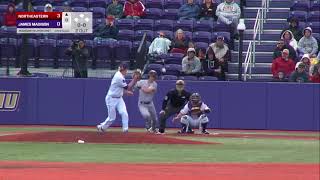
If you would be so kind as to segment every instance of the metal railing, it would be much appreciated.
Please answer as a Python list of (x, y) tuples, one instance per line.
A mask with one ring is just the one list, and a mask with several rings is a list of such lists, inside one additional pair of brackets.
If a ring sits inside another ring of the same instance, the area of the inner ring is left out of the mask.
[(266, 21), (267, 12), (269, 11), (269, 6), (270, 0), (263, 0), (262, 3), (262, 7), (258, 9), (254, 25), (253, 33), (253, 37), (249, 44), (246, 54), (245, 60), (244, 63), (245, 68), (244, 71), (244, 81), (246, 81), (248, 77), (249, 78), (251, 79), (252, 75), (252, 67), (256, 66), (255, 65), (256, 55), (255, 57), (256, 51), (256, 43), (261, 44), (261, 35), (263, 32), (263, 26)]

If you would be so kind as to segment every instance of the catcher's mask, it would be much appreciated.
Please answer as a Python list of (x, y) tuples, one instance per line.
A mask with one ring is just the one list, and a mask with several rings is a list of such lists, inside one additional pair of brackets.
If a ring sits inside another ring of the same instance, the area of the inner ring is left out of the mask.
[(196, 105), (200, 103), (201, 99), (201, 97), (199, 93), (193, 93), (190, 97), (190, 101), (192, 105)]
[(157, 72), (154, 70), (150, 70), (148, 73), (148, 78), (152, 77), (152, 78), (156, 79), (157, 77)]

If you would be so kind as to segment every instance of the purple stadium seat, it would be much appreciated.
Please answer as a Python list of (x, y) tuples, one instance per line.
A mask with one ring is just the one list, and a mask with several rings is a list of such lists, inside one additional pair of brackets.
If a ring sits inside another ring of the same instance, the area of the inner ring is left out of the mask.
[(312, 29), (313, 33), (320, 33), (320, 22), (318, 21), (319, 22), (314, 21), (316, 22), (311, 22), (307, 25), (310, 26)]
[(97, 18), (93, 19), (93, 29), (94, 29), (100, 25), (104, 23), (105, 23), (105, 18)]
[(1, 37), (12, 38), (18, 38), (19, 36), (19, 34), (18, 36), (16, 32), (17, 28), (15, 27), (3, 27), (5, 28), (0, 28), (0, 39)]
[(72, 12), (86, 12), (89, 10), (85, 7), (71, 7)]
[[(35, 60), (37, 55), (37, 41), (38, 40), (34, 39), (29, 38), (29, 40), (28, 38), (25, 47), (24, 45), (25, 49), (26, 54), (25, 52), (26, 59), (27, 58), (33, 60)], [(18, 42), (19, 55), (21, 56), (22, 43), (22, 39), (19, 39)]]
[(216, 32), (231, 32), (231, 28), (230, 26), (223, 23), (217, 22), (216, 21), (213, 25), (213, 31)]
[[(0, 56), (1, 54), (0, 60), (6, 60), (15, 59), (16, 61), (16, 65), (18, 64), (19, 60), (17, 57), (17, 39), (13, 38), (1, 38), (0, 41)], [(11, 61), (10, 62), (9, 60), (9, 65), (11, 65), (14, 63), (10, 63)]]
[(217, 37), (219, 36), (223, 36), (225, 40), (226, 43), (229, 43), (231, 41), (230, 37), (231, 39), (230, 35), (231, 36), (229, 32), (216, 32), (212, 33), (212, 41), (215, 42)]
[[(133, 42), (132, 51), (132, 58), (135, 59), (137, 51), (141, 42), (142, 41), (135, 41)], [(146, 43), (147, 50), (148, 49), (151, 43), (148, 41)]]
[(164, 0), (164, 9), (177, 9), (181, 7), (183, 3), (183, 0)]
[(319, 22), (320, 20), (320, 11), (312, 11), (310, 12), (309, 12), (307, 20), (309, 22)]
[(204, 81), (216, 81), (219, 79), (217, 77), (209, 76), (203, 76), (199, 77), (199, 80)]
[(148, 8), (158, 8), (162, 9), (163, 7), (163, 0), (145, 0), (145, 4), (148, 10)]
[(64, 11), (64, 7), (62, 6), (54, 6), (53, 8), (54, 12), (63, 12)]
[(51, 3), (53, 1), (47, 0), (32, 0), (32, 5), (35, 6), (45, 6), (47, 3)]
[(193, 30), (193, 20), (178, 20), (174, 22), (174, 31), (178, 30), (176, 29), (181, 29), (185, 31), (189, 31), (192, 32)]
[(202, 31), (197, 31), (199, 32), (194, 32), (193, 35), (193, 39), (191, 39), (195, 42), (200, 42), (211, 43), (211, 34), (210, 32)]
[(125, 29), (134, 30), (134, 20), (130, 19), (119, 19), (117, 20), (116, 21), (116, 25), (117, 25), (119, 29)]
[(320, 40), (320, 33), (314, 33), (312, 34), (314, 38), (316, 38), (319, 42)]
[(160, 74), (161, 76), (162, 72), (163, 65), (159, 64), (148, 64), (146, 68), (146, 72), (150, 71), (151, 70), (155, 70), (156, 71), (159, 76)]
[(318, 0), (313, 0), (310, 2), (310, 6), (309, 10), (312, 11), (320, 11), (320, 1)]
[(90, 10), (88, 11), (93, 12), (93, 18), (105, 18), (106, 16), (106, 9), (103, 7), (93, 7), (88, 9)]
[(94, 50), (94, 41), (92, 40), (85, 40), (85, 45), (86, 47), (89, 51), (90, 57), (89, 55), (89, 60), (90, 62), (93, 58), (94, 60), (94, 52), (93, 54)]
[[(163, 32), (164, 32), (166, 38), (170, 39), (171, 40), (172, 40), (174, 36), (172, 31), (160, 30)], [(161, 31), (155, 31), (154, 33), (154, 37), (158, 37), (160, 32)]]
[(299, 21), (305, 22), (307, 18), (307, 12), (303, 11), (291, 11), (289, 17), (289, 19), (293, 17), (297, 17), (295, 18), (299, 19)]
[(194, 22), (194, 31), (203, 31), (212, 32), (213, 28), (213, 21), (211, 20), (201, 20)]
[(205, 53), (206, 51), (209, 46), (209, 44), (205, 42), (195, 42), (195, 46), (197, 50), (198, 48), (204, 51)]
[(37, 54), (40, 61), (40, 66), (51, 66), (55, 64), (53, 62), (56, 58), (56, 40), (52, 39), (39, 39), (37, 43), (37, 48), (42, 50), (38, 51), (38, 54)]
[(61, 6), (68, 5), (70, 4), (69, 0), (53, 0), (51, 4), (52, 4), (53, 7), (57, 6)]
[(44, 6), (33, 6), (34, 11), (37, 12), (43, 12), (44, 10)]
[(111, 61), (111, 60), (113, 57), (114, 52), (114, 48), (116, 41), (111, 39), (101, 39), (103, 40), (94, 41), (94, 55), (97, 61)]
[(89, 3), (89, 7), (106, 7), (106, 5), (107, 5), (105, 0), (90, 0)]
[(59, 62), (60, 66), (64, 66), (63, 67), (67, 66), (71, 66), (71, 57), (66, 55), (64, 51), (72, 45), (72, 40), (70, 39), (59, 39), (61, 40), (57, 40), (56, 45), (56, 56)]
[(182, 68), (182, 66), (178, 64), (166, 64), (165, 67), (166, 70), (165, 73), (162, 74), (167, 75), (172, 75), (179, 76), (181, 72)]
[(89, 2), (91, 1), (85, 0), (73, 0), (72, 2), (71, 0), (70, 6), (73, 7), (89, 7)]
[(164, 9), (162, 18), (164, 19), (177, 20), (178, 18), (178, 9)]
[(160, 20), (156, 20), (154, 25), (154, 29), (157, 30), (164, 30), (173, 31), (173, 22), (172, 20), (164, 19), (158, 19)]
[(2, 16), (4, 12), (5, 13), (7, 10), (7, 5), (0, 5), (0, 13)]
[(59, 34), (57, 38), (60, 39), (70, 39), (70, 40), (74, 39), (74, 34)]
[(152, 19), (139, 19), (135, 21), (134, 29), (137, 30), (153, 30), (154, 20)]
[(163, 75), (163, 77), (162, 75), (160, 79), (165, 80), (176, 80), (179, 78), (177, 76), (173, 75)]
[(193, 37), (192, 34), (193, 36), (192, 32), (188, 31), (184, 31), (185, 37), (189, 39), (189, 40), (193, 40)]
[(135, 31), (135, 41), (137, 41), (141, 40), (144, 34), (145, 32), (146, 34), (146, 40), (152, 42), (154, 38), (154, 32), (150, 30), (137, 30), (139, 31)]
[(160, 19), (162, 16), (162, 9), (156, 8), (148, 8), (147, 7), (146, 12), (145, 18), (150, 19)]
[(199, 79), (195, 76), (180, 76), (179, 79), (183, 80), (192, 81), (196, 81)]
[(121, 61), (129, 61), (131, 56), (132, 44), (132, 42), (130, 41), (126, 41), (120, 40), (115, 43), (115, 59)]
[(119, 40), (133, 41), (134, 39), (134, 31), (132, 30), (128, 30), (122, 29), (124, 30), (119, 30), (119, 32), (117, 38)]
[(183, 57), (184, 57), (184, 54), (178, 53), (170, 53), (166, 56), (165, 63), (168, 64), (179, 64), (181, 65)]
[(304, 0), (296, 0), (294, 1), (293, 1), (291, 6), (290, 9), (292, 11), (307, 11), (305, 12), (309, 11), (309, 0), (308, 1)]

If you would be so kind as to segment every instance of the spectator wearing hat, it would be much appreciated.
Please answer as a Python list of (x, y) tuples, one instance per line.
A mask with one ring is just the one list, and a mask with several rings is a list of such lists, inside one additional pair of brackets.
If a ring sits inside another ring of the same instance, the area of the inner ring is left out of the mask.
[(216, 15), (218, 17), (218, 21), (219, 21), (225, 24), (230, 25), (234, 28), (234, 32), (237, 32), (237, 26), (239, 22), (239, 19), (241, 15), (241, 10), (238, 4), (233, 1), (235, 0), (225, 0), (225, 1), (221, 3), (217, 6)]
[(297, 42), (293, 34), (290, 30), (285, 30), (281, 37), (281, 39), (283, 39), (285, 43), (285, 44), (289, 45), (296, 51), (298, 46)]
[(283, 70), (285, 77), (287, 77), (293, 72), (295, 68), (295, 64), (293, 60), (289, 58), (289, 51), (288, 49), (284, 49), (282, 52), (282, 56), (277, 58), (273, 60), (271, 69), (273, 76), (273, 78), (277, 79), (278, 77), (278, 72)]
[(107, 6), (106, 13), (107, 15), (111, 15), (115, 17), (115, 19), (119, 19), (122, 18), (123, 14), (123, 5), (117, 1), (120, 1), (118, 0), (112, 0), (112, 3)]
[(305, 70), (306, 67), (304, 63), (300, 62), (296, 63), (298, 64), (296, 69), (295, 71), (291, 73), (289, 80), (291, 82), (297, 82), (302, 83), (309, 82), (309, 77), (306, 71)]
[(218, 36), (215, 43), (210, 44), (207, 50), (206, 56), (206, 60), (203, 64), (203, 68), (205, 75), (210, 76), (215, 76), (220, 80), (225, 80), (225, 73), (228, 72), (228, 62), (231, 61), (231, 54), (230, 50), (227, 45), (227, 44), (224, 43), (224, 37), (222, 36)]
[(109, 15), (108, 17), (107, 15), (106, 21), (105, 19), (106, 24), (103, 24), (99, 26), (94, 30), (94, 34), (95, 38), (94, 40), (105, 39), (117, 39), (117, 36), (119, 31), (117, 27), (115, 26), (114, 21), (115, 20), (113, 16)]
[(127, 0), (124, 5), (124, 11), (123, 13), (126, 18), (137, 19), (138, 19), (145, 15), (145, 7), (141, 1), (139, 0)]
[(310, 77), (310, 81), (314, 83), (320, 83), (320, 63), (319, 63), (315, 65), (314, 68), (315, 71), (314, 72)]
[[(300, 61), (301, 62), (305, 65), (305, 70), (308, 74), (309, 73), (310, 67), (310, 58), (308, 54), (307, 54), (303, 55), (303, 56)], [(298, 62), (295, 67), (296, 69), (298, 65)]]
[(171, 41), (165, 37), (165, 33), (162, 31), (160, 32), (159, 33), (159, 37), (156, 37), (152, 42), (149, 47), (149, 54), (156, 54), (158, 55), (163, 54), (167, 54), (169, 49), (170, 49)]
[(11, 3), (9, 3), (7, 7), (7, 10), (5, 14), (4, 12), (4, 26), (8, 27), (15, 26), (16, 26), (16, 11), (15, 4)]
[(200, 11), (200, 9), (198, 5), (194, 3), (194, 0), (187, 0), (187, 3), (181, 6), (178, 10), (178, 16), (180, 20), (184, 20), (186, 19), (190, 20), (197, 19), (199, 15)]
[(300, 55), (307, 54), (309, 54), (309, 57), (316, 56), (318, 52), (318, 45), (317, 41), (312, 35), (312, 29), (310, 27), (306, 27), (303, 32), (303, 36), (304, 35), (299, 41), (298, 45), (298, 49), (300, 53)]
[(180, 53), (185, 54), (187, 49), (188, 49), (189, 44), (189, 40), (185, 35), (184, 31), (182, 29), (178, 29), (175, 34), (175, 37), (173, 41), (172, 40), (172, 44), (171, 49), (172, 47), (171, 53)]
[(217, 4), (213, 1), (215, 0), (204, 0), (202, 6), (201, 4), (200, 13), (200, 20), (210, 20), (214, 21), (215, 20), (216, 22), (217, 18), (217, 17), (215, 13), (217, 8)]
[(52, 5), (48, 3), (49, 4), (46, 4), (44, 8), (44, 12), (53, 12), (53, 6)]
[(289, 23), (289, 27), (285, 29), (281, 32), (281, 37), (285, 31), (288, 30), (292, 32), (294, 38), (298, 41), (302, 38), (303, 35), (302, 30), (299, 26), (299, 19), (298, 19), (295, 17), (294, 17), (290, 19)]
[(289, 58), (295, 61), (296, 63), (297, 59), (297, 53), (290, 45), (286, 44), (285, 43), (283, 39), (280, 39), (277, 43), (277, 45), (273, 53), (273, 59), (275, 59), (282, 56), (282, 52), (284, 49), (288, 49), (289, 51)]
[(185, 56), (182, 60), (182, 73), (186, 75), (199, 75), (199, 74), (201, 70), (201, 63), (198, 57), (194, 56), (196, 55), (196, 52), (194, 48), (189, 48), (187, 52), (187, 56)]

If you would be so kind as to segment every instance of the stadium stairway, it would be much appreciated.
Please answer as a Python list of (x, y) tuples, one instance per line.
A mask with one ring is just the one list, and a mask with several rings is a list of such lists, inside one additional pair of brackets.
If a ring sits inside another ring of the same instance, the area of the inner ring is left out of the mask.
[[(267, 12), (267, 19), (264, 25), (264, 29), (261, 35), (261, 44), (256, 43), (256, 63), (254, 68), (252, 68), (252, 81), (270, 81), (272, 77), (271, 72), (272, 57), (273, 51), (276, 46), (277, 41), (279, 40), (281, 31), (287, 26), (287, 19), (289, 15), (291, 0), (270, 0), (269, 12)], [(253, 38), (253, 28), (258, 9), (261, 5), (262, 0), (247, 0), (247, 5), (244, 9), (244, 14), (246, 29), (244, 33), (243, 52), (243, 61), (245, 60), (246, 52), (248, 48), (249, 43)], [(238, 75), (238, 49), (239, 41), (235, 41), (235, 47), (232, 53), (232, 61), (229, 65), (229, 70), (228, 79), (232, 80), (237, 79)]]

